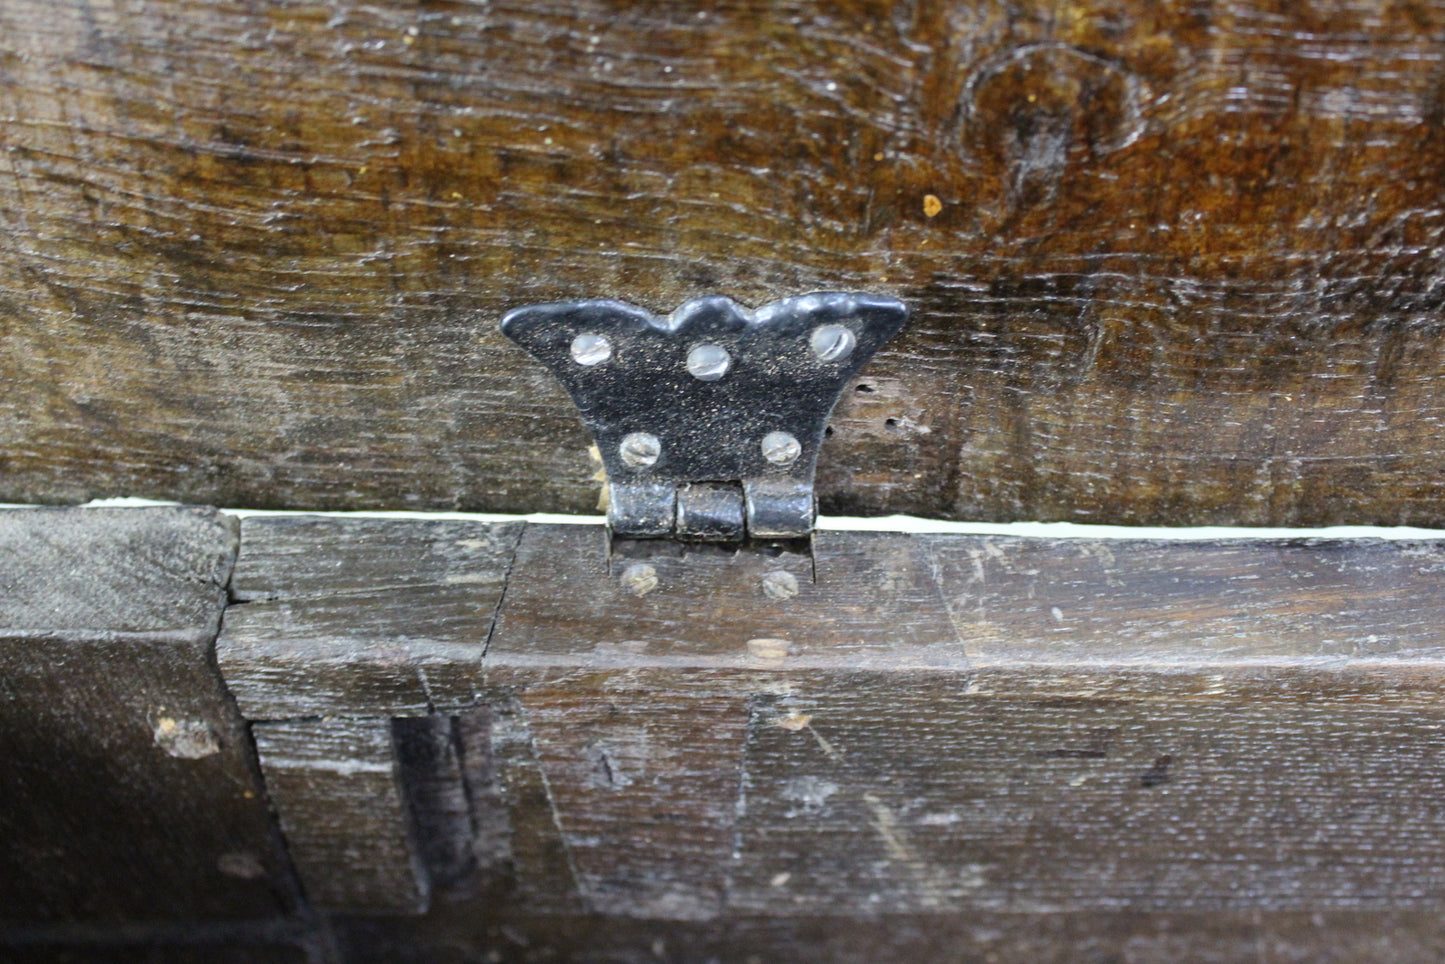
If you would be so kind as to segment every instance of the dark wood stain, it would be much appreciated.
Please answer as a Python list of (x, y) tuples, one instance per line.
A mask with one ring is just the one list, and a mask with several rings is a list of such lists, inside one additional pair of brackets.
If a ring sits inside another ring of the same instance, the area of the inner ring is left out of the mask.
[(210, 654), (236, 552), (236, 522), (209, 510), (168, 508), (151, 510), (37, 510), (0, 512), (0, 866), (0, 958), (8, 958), (3, 936), (26, 927), (60, 927), (75, 921), (107, 922), (114, 929), (129, 921), (179, 928), (199, 919), (230, 922), (242, 934), (250, 924), (296, 912), (299, 898), (288, 858), (276, 840), (243, 718), (229, 698)]
[(236, 575), (229, 589), (233, 600), (216, 643), (216, 659), (243, 712), (253, 721), (324, 716), (420, 716), (472, 706), (480, 683), (481, 659), (522, 525), (465, 521), (367, 520), (300, 516), (244, 519)]
[(841, 404), (818, 476), (825, 511), (1143, 523), (1441, 523), (1440, 460), (1442, 115), (1445, 14), (1437, 4), (1308, 7), (1238, 0), (1220, 4), (1117, 2), (730, 3), (693, 11), (626, 2), (320, 6), (3, 0), (0, 29), (27, 44), (1, 56), (0, 379), (16, 387), (0, 396), (0, 499), (61, 502), (123, 492), (231, 505), (591, 511), (597, 494), (585, 436), (561, 391), (494, 327), (505, 309), (534, 301), (610, 295), (665, 312), (690, 297), (719, 292), (753, 304), (813, 289), (862, 288), (904, 297), (916, 318)]
[[(43, 905), (37, 900), (74, 891), (75, 862), (0, 854), (42, 874), (16, 892), (30, 919), (0, 925), (0, 958), (123, 959), (141, 943), (178, 960), (202, 959), (221, 934), (288, 961), (304, 951), (315, 961), (981, 960), (1430, 961), (1440, 958), (1445, 871), (1437, 844), (1445, 807), (1442, 610), (1438, 543), (1359, 540), (1189, 542), (1028, 539), (823, 532), (805, 552), (607, 541), (601, 527), (334, 519), (246, 520), (225, 625), (250, 633), (244, 659), (219, 661), (224, 681), (264, 694), (268, 666), (292, 664), (276, 706), (241, 700), (267, 717), (235, 718), (203, 653), (219, 619), (234, 530), (205, 512), (162, 510), (12, 512), (1, 533), (0, 586), (74, 585), (66, 607), (47, 611), (41, 592), (1, 596), (4, 718), (25, 806), (0, 809), (20, 840), (44, 840), (14, 817), (108, 829), (77, 760), (124, 763), (124, 786), (167, 795), (178, 813), (215, 800), (272, 805), (305, 900), (255, 909), (255, 881), (272, 866), (225, 849), (217, 876), (174, 902), (175, 920), (138, 919), (131, 904)], [(386, 669), (328, 651), (340, 606), (414, 656), (458, 626), (456, 586), (473, 589), (473, 657), (446, 664), (457, 695), (444, 712), (397, 706), (354, 680)], [(189, 696), (222, 751), (190, 759), (206, 730), (143, 730), (149, 757), (124, 742), (109, 758), (55, 750), (126, 725), (136, 706), (160, 692)], [(74, 838), (91, 860), (90, 892), (150, 901), (137, 873), (171, 866), (99, 831)], [(165, 839), (142, 823), (138, 840), (167, 840), (189, 867), (238, 811), (220, 804)], [(105, 534), (134, 548), (87, 580), (67, 560)], [(242, 612), (287, 606), (285, 621), (232, 623)], [(763, 576), (793, 574), (798, 591), (768, 594)], [(51, 723), (48, 755), (36, 754), (32, 722)], [(124, 807), (104, 815), (120, 828), (136, 824)]]

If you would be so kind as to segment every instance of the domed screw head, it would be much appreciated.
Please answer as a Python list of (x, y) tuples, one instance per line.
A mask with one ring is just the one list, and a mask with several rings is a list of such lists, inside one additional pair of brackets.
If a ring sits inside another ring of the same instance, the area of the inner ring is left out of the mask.
[(686, 365), (688, 372), (694, 377), (703, 381), (717, 381), (725, 375), (731, 366), (731, 357), (727, 350), (720, 346), (712, 344), (695, 345), (688, 353)]
[(761, 441), (761, 450), (763, 455), (770, 463), (781, 466), (788, 466), (797, 460), (801, 453), (801, 446), (797, 439), (790, 433), (779, 431), (774, 431), (766, 434)]
[(653, 466), (660, 458), (661, 446), (658, 437), (644, 432), (634, 432), (624, 436), (620, 444), (619, 451), (623, 462), (634, 468), (647, 468)]
[(850, 329), (841, 325), (831, 324), (822, 326), (813, 331), (810, 337), (810, 345), (816, 357), (822, 362), (833, 362), (845, 359), (852, 353), (857, 343), (856, 337)]
[(603, 335), (592, 333), (583, 333), (576, 336), (570, 344), (570, 355), (577, 364), (588, 367), (598, 365), (610, 359), (612, 352), (611, 342)]

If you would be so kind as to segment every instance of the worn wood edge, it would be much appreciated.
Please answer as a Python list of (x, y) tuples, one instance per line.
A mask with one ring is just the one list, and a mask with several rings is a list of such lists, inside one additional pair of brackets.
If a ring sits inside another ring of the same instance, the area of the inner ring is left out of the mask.
[[(943, 598), (937, 570), (933, 577), (940, 594), (939, 603), (967, 659), (931, 661), (905, 655), (858, 665), (856, 671), (893, 669), (902, 673), (918, 669), (960, 673), (1035, 668), (1065, 675), (1124, 670), (1152, 670), (1164, 675), (1277, 669), (1318, 671), (1326, 673), (1426, 671), (1433, 674), (1445, 667), (1445, 642), (1433, 652), (1349, 656), (1292, 654), (1249, 656), (1187, 649), (1162, 655), (1142, 650), (1123, 657), (1071, 659), (1064, 655), (1035, 658), (988, 655), (971, 650), (969, 633), (961, 629)], [(529, 675), (538, 684), (545, 672), (559, 681), (596, 672), (666, 670), (686, 676), (694, 671), (744, 682), (793, 671), (843, 671), (804, 659), (779, 662), (742, 655), (725, 656), (607, 654), (561, 655), (500, 652), (492, 645), (497, 619), (513, 601), (514, 579), (528, 577), (516, 571), (517, 552), (525, 532), (545, 540), (549, 531), (569, 531), (575, 527), (549, 523), (526, 522), (515, 526), (510, 556), (502, 574), (504, 581), (483, 637), (481, 664), (486, 681), (478, 692), (492, 688), (509, 676), (519, 683)], [(1292, 537), (1278, 540), (1226, 539), (1215, 541), (1152, 539), (1107, 540), (1104, 544), (1115, 554), (1178, 548), (1183, 554), (1203, 548), (1237, 552), (1268, 562), (1274, 557), (1281, 577), (1289, 574), (1288, 556), (1299, 552), (1302, 559), (1316, 551), (1364, 548), (1404, 560), (1418, 548), (1439, 549), (1443, 541)], [(1042, 537), (1007, 537), (928, 533), (901, 535), (901, 539), (936, 561), (936, 547), (1005, 543), (1078, 552), (1083, 540)], [(594, 534), (598, 553), (606, 552), (605, 531), (600, 526)], [(830, 530), (822, 542), (847, 539), (851, 532)], [(257, 599), (244, 607), (277, 605)], [(487, 614), (477, 614), (478, 626), (487, 621)], [(342, 531), (345, 517), (334, 517)]]
[[(356, 585), (353, 579), (337, 579), (338, 586), (317, 585), (316, 572), (307, 579), (306, 566), (320, 567), (306, 557), (297, 562), (298, 539), (310, 538), (317, 546), (337, 537), (348, 538), (353, 546), (377, 548), (388, 534), (434, 535), (448, 531), (461, 535), (474, 530), (496, 544), (501, 563), (497, 578), (503, 578), (527, 523), (523, 520), (438, 517), (379, 518), (368, 515), (327, 515), (302, 513), (279, 516), (257, 515), (240, 516), (240, 543), (228, 595), (232, 603), (260, 603), (287, 601), (300, 605), (311, 596), (336, 597), (373, 594), (407, 587), (492, 581), (483, 568), (481, 580), (474, 580), (460, 560), (445, 560), (442, 567), (433, 559), (397, 558), (395, 551), (381, 558), (403, 569), (412, 564), (413, 571), (380, 573), (364, 585)], [(423, 538), (416, 540), (422, 548), (430, 548), (430, 542)], [(471, 546), (478, 551), (487, 547)]]
[(0, 626), (0, 641), (24, 643), (31, 642), (64, 642), (76, 645), (100, 645), (113, 644), (122, 646), (131, 645), (146, 646), (158, 644), (170, 644), (180, 647), (193, 647), (210, 648), (217, 637), (217, 632), (204, 630), (180, 631), (155, 631), (141, 632), (89, 630), (79, 632), (40, 630), (16, 630)]
[[(51, 590), (45, 606), (51, 625), (25, 626), (27, 595), (19, 592), (19, 616), (12, 615), (0, 597), (0, 631), (13, 638), (52, 633), (71, 634), (78, 638), (214, 637), (225, 607), (239, 547), (240, 519), (209, 506), (158, 505), (114, 507), (20, 507), (0, 512), (0, 537), (7, 551), (0, 574), (22, 587), (27, 577)], [(168, 613), (161, 625), (143, 629), (112, 629), (116, 623), (136, 619), (136, 613), (114, 608), (136, 595), (139, 607), (149, 604), (158, 584), (186, 603), (187, 609)], [(174, 546), (186, 552), (189, 569), (168, 567), (163, 560), (153, 560), (154, 549), (136, 540), (174, 536)], [(42, 559), (20, 556), (27, 548), (41, 553)], [(96, 619), (108, 626), (85, 626), (85, 619)], [(61, 572), (46, 571), (41, 565), (55, 565)], [(127, 554), (139, 551), (138, 560)]]
[[(482, 661), (525, 523), (520, 521), (314, 516), (244, 518), (231, 599), (216, 642), (216, 659), (247, 719), (270, 721), (313, 718), (356, 719), (387, 715), (410, 717), (459, 710), (475, 704)], [(414, 552), (428, 553), (437, 538), (478, 537), (486, 541), (456, 543), (482, 558), (427, 557), (418, 571)], [(379, 565), (375, 581), (359, 582), (355, 570), (337, 574), (334, 591), (326, 584), (330, 566)], [(337, 613), (355, 607), (355, 620), (337, 624)], [(464, 624), (477, 626), (470, 638), (460, 627)], [(308, 627), (308, 618), (320, 617), (319, 627)], [(428, 623), (428, 613), (442, 622)]]

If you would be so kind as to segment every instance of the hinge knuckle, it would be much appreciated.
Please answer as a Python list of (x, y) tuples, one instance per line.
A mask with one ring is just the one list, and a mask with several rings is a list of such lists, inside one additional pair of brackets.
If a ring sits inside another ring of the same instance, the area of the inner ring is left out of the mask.
[(608, 488), (608, 519), (610, 527), (619, 535), (634, 538), (652, 538), (671, 536), (675, 525), (677, 495), (675, 486), (669, 483), (657, 484), (641, 484), (611, 483)]
[(814, 492), (811, 484), (804, 484), (786, 480), (746, 480), (743, 486), (749, 536), (758, 539), (785, 539), (802, 537), (811, 533), (816, 515)]
[(678, 538), (689, 541), (732, 542), (742, 541), (745, 534), (744, 498), (742, 486), (734, 483), (701, 482), (682, 484), (677, 491), (677, 514), (675, 534)]

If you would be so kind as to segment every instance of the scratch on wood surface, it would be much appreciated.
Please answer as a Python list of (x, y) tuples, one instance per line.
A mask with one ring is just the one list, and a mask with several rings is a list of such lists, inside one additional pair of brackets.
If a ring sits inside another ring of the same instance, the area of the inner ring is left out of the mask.
[(813, 726), (814, 715), (795, 711), (775, 720), (774, 725), (792, 732), (808, 731), (824, 754), (829, 758), (836, 761), (842, 759), (843, 754)]
[(917, 857), (907, 845), (898, 830), (896, 819), (890, 809), (874, 794), (865, 793), (863, 798), (872, 815), (872, 826), (882, 840), (891, 858), (898, 861), (911, 863), (917, 861)]
[(831, 759), (836, 761), (842, 759), (843, 753), (821, 734), (816, 727), (810, 721), (806, 727), (824, 754)]
[(918, 907), (933, 908), (943, 906), (956, 892), (976, 890), (985, 884), (984, 868), (976, 864), (968, 863), (950, 868), (938, 866), (920, 857), (900, 825), (894, 811), (877, 796), (871, 793), (863, 793), (863, 799), (870, 812), (870, 823), (882, 842), (888, 855), (895, 863), (896, 869), (913, 881)]

